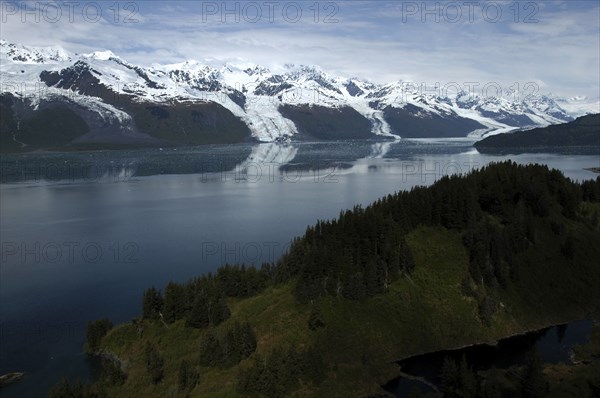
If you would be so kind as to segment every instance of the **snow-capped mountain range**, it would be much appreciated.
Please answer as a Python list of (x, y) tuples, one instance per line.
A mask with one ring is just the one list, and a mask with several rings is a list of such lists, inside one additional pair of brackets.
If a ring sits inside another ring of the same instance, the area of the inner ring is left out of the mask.
[(186, 144), (248, 141), (275, 142), (284, 140), (366, 138), (397, 139), (404, 137), (446, 137), (483, 136), (531, 126), (542, 126), (569, 121), (582, 114), (600, 112), (598, 102), (589, 104), (585, 98), (566, 99), (550, 95), (527, 95), (512, 91), (496, 97), (461, 90), (454, 85), (450, 89), (430, 87), (400, 81), (387, 84), (375, 84), (361, 79), (332, 76), (318, 67), (287, 65), (276, 71), (252, 64), (226, 64), (218, 69), (195, 61), (146, 67), (134, 65), (107, 50), (79, 55), (57, 47), (34, 47), (0, 41), (0, 70), (2, 106), (12, 113), (14, 120), (2, 124), (3, 133), (22, 146), (27, 146), (27, 122), (41, 111), (51, 112), (62, 107), (74, 121), (83, 120), (87, 128), (69, 138), (76, 143), (107, 143)]

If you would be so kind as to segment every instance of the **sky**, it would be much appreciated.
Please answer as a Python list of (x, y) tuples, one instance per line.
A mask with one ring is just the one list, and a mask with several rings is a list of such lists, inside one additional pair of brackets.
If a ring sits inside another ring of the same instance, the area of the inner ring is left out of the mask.
[(596, 99), (600, 96), (600, 0), (536, 1), (376, 1), (149, 1), (92, 1), (78, 0), (69, 2), (2, 1), (0, 37), (10, 42), (40, 46), (58, 45), (70, 51), (82, 53), (100, 50), (110, 50), (127, 61), (145, 66), (194, 60), (218, 66), (226, 62), (258, 64), (275, 70), (285, 64), (317, 65), (333, 75), (364, 78), (380, 84), (400, 80), (435, 86), (455, 83), (464, 87), (485, 87), (491, 85), (504, 89), (533, 90), (565, 96), (583, 95)]

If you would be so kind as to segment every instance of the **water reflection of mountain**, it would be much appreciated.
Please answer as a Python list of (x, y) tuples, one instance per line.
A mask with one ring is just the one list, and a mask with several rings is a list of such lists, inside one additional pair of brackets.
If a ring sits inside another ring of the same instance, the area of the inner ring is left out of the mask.
[(146, 149), (127, 151), (102, 151), (67, 153), (35, 153), (3, 156), (0, 162), (2, 183), (31, 182), (122, 182), (136, 177), (160, 175), (218, 173), (233, 170), (250, 156), (253, 147), (247, 145), (231, 145), (227, 146), (210, 146), (191, 148)]
[(147, 176), (169, 174), (194, 174), (223, 173), (235, 169), (237, 165), (245, 161), (250, 155), (252, 151), (251, 147), (247, 145), (235, 145), (231, 146), (212, 146), (192, 148), (176, 148), (168, 150), (158, 151), (151, 151), (135, 161), (135, 176)]
[(3, 183), (24, 182), (28, 181), (45, 182), (121, 182), (132, 178), (159, 175), (195, 174), (252, 173), (251, 168), (260, 167), (262, 173), (266, 167), (273, 173), (298, 173), (304, 171), (333, 170), (348, 170), (358, 166), (361, 160), (380, 159), (390, 159), (409, 160), (421, 155), (440, 153), (456, 154), (463, 153), (470, 144), (460, 141), (403, 140), (391, 142), (375, 142), (367, 140), (303, 143), (277, 143), (228, 145), (187, 148), (146, 149), (126, 151), (103, 151), (60, 153), (34, 153), (3, 156), (0, 162)]
[[(188, 148), (147, 149), (126, 151), (105, 151), (66, 153), (34, 153), (23, 155), (6, 155), (1, 159), (2, 183), (33, 181), (57, 182), (62, 181), (107, 182), (124, 181), (130, 178), (159, 175), (229, 173), (233, 172), (244, 173), (253, 167), (269, 167), (271, 171), (282, 173), (323, 170), (349, 170), (361, 159), (405, 158), (407, 154), (426, 153), (430, 149), (436, 150), (437, 146), (428, 142), (418, 143), (406, 141), (382, 142), (362, 141), (350, 141), (283, 144), (276, 143), (211, 146)], [(438, 150), (447, 147), (442, 144)], [(460, 148), (464, 151), (464, 143)]]
[(280, 170), (287, 172), (296, 171), (305, 171), (328, 170), (334, 169), (339, 170), (344, 170), (351, 169), (358, 160), (363, 159), (383, 157), (393, 143), (389, 142), (381, 143), (374, 143), (371, 141), (343, 141), (339, 142), (302, 143), (298, 145), (298, 150), (295, 157), (286, 164), (281, 165)]

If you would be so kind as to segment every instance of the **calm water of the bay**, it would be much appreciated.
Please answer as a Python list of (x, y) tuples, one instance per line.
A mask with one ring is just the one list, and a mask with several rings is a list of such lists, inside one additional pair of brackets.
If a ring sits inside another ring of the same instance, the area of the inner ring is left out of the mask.
[(193, 276), (215, 270), (220, 264), (241, 262), (258, 264), (277, 259), (293, 237), (301, 235), (307, 226), (319, 219), (336, 217), (340, 210), (359, 204), (366, 205), (382, 196), (417, 185), (429, 185), (446, 174), (464, 173), (493, 161), (511, 159), (519, 163), (542, 163), (561, 170), (568, 176), (577, 180), (597, 178), (584, 168), (600, 167), (600, 156), (568, 154), (483, 155), (472, 149), (470, 140), (418, 140), (392, 143), (355, 142), (278, 145), (273, 144), (220, 146), (181, 149), (6, 155), (1, 156), (2, 180), (0, 187), (0, 374), (16, 371), (27, 372), (25, 379), (0, 391), (2, 397), (45, 397), (49, 388), (63, 375), (73, 378), (90, 378), (94, 368), (82, 353), (86, 321), (107, 316), (115, 323), (127, 321), (140, 313), (142, 291), (153, 284), (162, 288), (169, 280), (184, 281)]

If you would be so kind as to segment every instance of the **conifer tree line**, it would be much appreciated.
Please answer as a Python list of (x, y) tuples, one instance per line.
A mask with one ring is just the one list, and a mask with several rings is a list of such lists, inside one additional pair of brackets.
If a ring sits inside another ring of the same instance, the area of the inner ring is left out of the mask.
[[(565, 231), (564, 225), (554, 223), (551, 218), (579, 219), (578, 211), (582, 201), (600, 202), (600, 178), (576, 184), (559, 171), (538, 165), (517, 165), (511, 161), (487, 166), (466, 176), (456, 175), (444, 177), (430, 187), (418, 187), (382, 198), (367, 208), (357, 206), (352, 210), (342, 212), (337, 220), (321, 221), (307, 229), (304, 236), (295, 240), (289, 252), (278, 265), (275, 274), (298, 278), (295, 290), (296, 298), (301, 302), (309, 302), (325, 295), (336, 295), (351, 299), (362, 299), (384, 292), (388, 285), (404, 273), (410, 273), (414, 268), (414, 258), (405, 240), (405, 235), (419, 225), (440, 226), (461, 232), (470, 257), (470, 272), (474, 283), (484, 285), (489, 291), (507, 287), (511, 279), (518, 276), (522, 259), (516, 261), (514, 257), (536, 243), (543, 230), (552, 230), (556, 235)], [(561, 238), (566, 256), (572, 256), (575, 250), (572, 236), (565, 235)]]
[(527, 351), (522, 365), (511, 368), (508, 372), (514, 375), (515, 382), (510, 382), (506, 380), (498, 380), (490, 377), (483, 379), (474, 368), (469, 366), (465, 356), (459, 361), (446, 356), (440, 371), (441, 385), (441, 393), (444, 398), (468, 398), (491, 397), (502, 397), (507, 396), (525, 398), (543, 398), (549, 395), (549, 385), (543, 372), (543, 363), (535, 347)]
[[(445, 176), (430, 187), (418, 187), (386, 196), (367, 207), (356, 206), (351, 210), (342, 211), (337, 219), (320, 221), (308, 228), (303, 236), (295, 239), (289, 251), (275, 264), (264, 264), (260, 269), (242, 265), (224, 265), (214, 274), (194, 279), (184, 284), (169, 283), (163, 293), (153, 288), (144, 293), (143, 318), (156, 319), (160, 311), (167, 323), (184, 318), (189, 326), (200, 328), (227, 320), (226, 297), (248, 297), (259, 293), (269, 285), (295, 280), (294, 293), (298, 302), (307, 303), (327, 295), (338, 296), (353, 300), (361, 300), (385, 292), (389, 285), (405, 273), (412, 273), (416, 263), (404, 236), (419, 225), (439, 226), (460, 231), (464, 237), (464, 244), (469, 253), (472, 283), (482, 285), (489, 291), (507, 287), (511, 280), (518, 277), (518, 262), (514, 258), (536, 242), (541, 230), (548, 229), (561, 236), (564, 255), (571, 258), (575, 250), (573, 238), (566, 233), (563, 225), (545, 219), (551, 213), (556, 213), (567, 219), (577, 219), (581, 201), (600, 202), (600, 178), (576, 184), (558, 171), (539, 165), (521, 165), (509, 161), (490, 165), (467, 175)], [(478, 297), (483, 310), (485, 297)]]
[(230, 317), (230, 312), (225, 298), (229, 297), (247, 297), (252, 296), (262, 291), (271, 279), (272, 266), (266, 263), (259, 269), (242, 265), (225, 265), (219, 268), (215, 275), (210, 274), (195, 278), (183, 284), (169, 282), (162, 293), (153, 286), (144, 292), (142, 303), (142, 318), (147, 319), (158, 319), (162, 316), (163, 320), (168, 323), (184, 318), (187, 326), (201, 329), (210, 325), (216, 326)]
[(299, 350), (292, 346), (286, 349), (278, 347), (265, 357), (256, 355), (251, 366), (240, 371), (237, 388), (239, 393), (254, 395), (258, 394), (262, 396), (276, 398), (288, 396), (290, 392), (297, 388), (302, 382), (318, 384), (322, 382), (328, 370), (318, 350), (314, 347), (304, 350)]
[(236, 322), (227, 330), (220, 335), (213, 329), (208, 329), (201, 339), (199, 349), (199, 364), (202, 366), (212, 366), (229, 367), (235, 365), (255, 352), (257, 344), (255, 334), (249, 323), (242, 323)]

